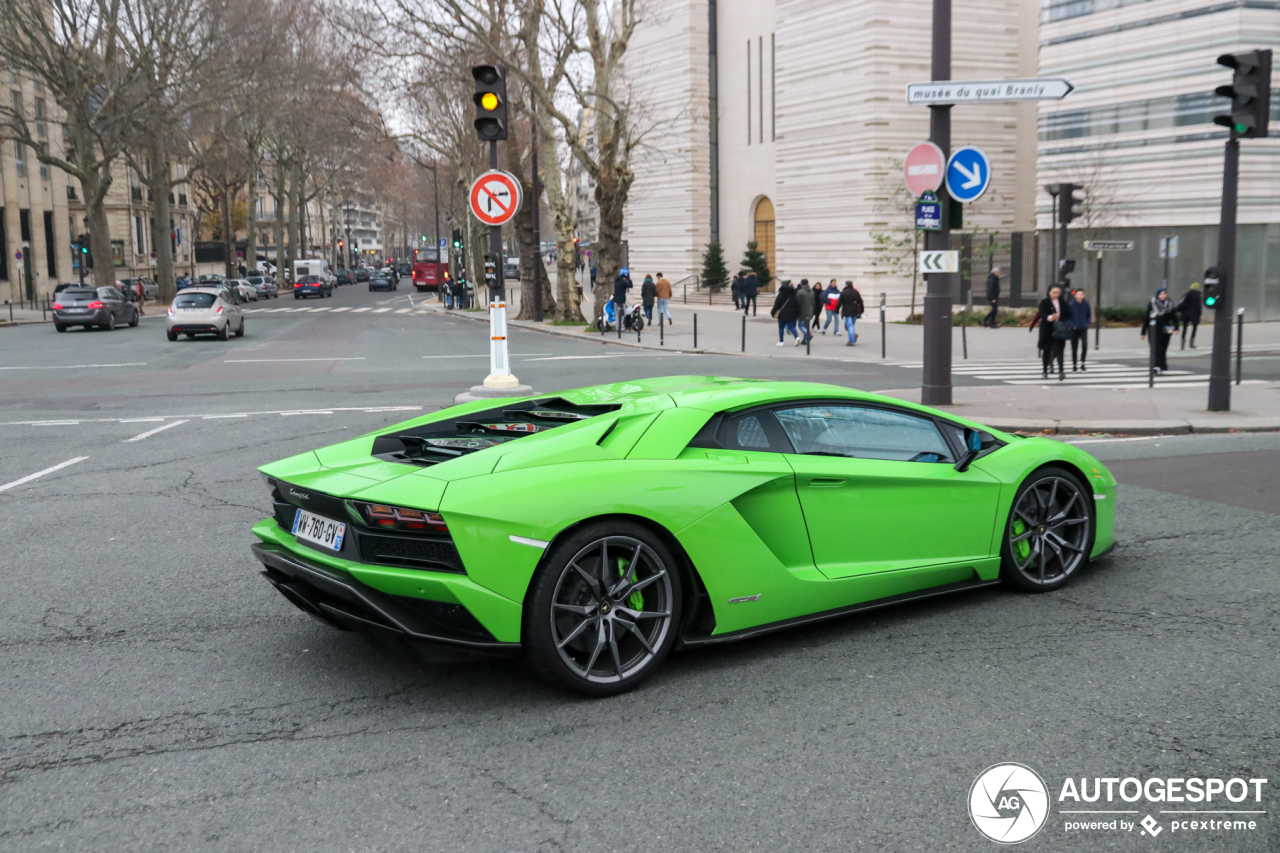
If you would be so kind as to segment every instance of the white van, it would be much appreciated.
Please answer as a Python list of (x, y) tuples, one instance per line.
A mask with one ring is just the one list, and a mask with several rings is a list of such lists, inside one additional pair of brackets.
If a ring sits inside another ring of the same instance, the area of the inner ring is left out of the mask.
[(336, 277), (326, 259), (305, 259), (293, 261), (293, 281), (297, 282), (306, 276), (316, 276), (321, 278), (332, 286), (336, 286)]

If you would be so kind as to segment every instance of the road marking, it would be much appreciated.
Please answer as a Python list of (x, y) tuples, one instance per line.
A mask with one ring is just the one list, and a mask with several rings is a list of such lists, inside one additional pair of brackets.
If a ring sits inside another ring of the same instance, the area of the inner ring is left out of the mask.
[(333, 414), (333, 410), (300, 410), (296, 411), (283, 411), (279, 413), (282, 416), (313, 415), (329, 415)]
[(1063, 440), (1063, 443), (1074, 445), (1082, 445), (1102, 443), (1107, 443), (1137, 441), (1145, 441), (1158, 440), (1162, 438), (1168, 438), (1169, 436), (1154, 435), (1152, 436), (1132, 437), (1101, 439), (1092, 439), (1073, 441)]
[(331, 309), (329, 313), (336, 313), (348, 311), (352, 310), (350, 306), (346, 306), (344, 307), (340, 307)]
[(54, 426), (77, 425), (81, 422), (77, 420), (55, 420), (53, 421), (41, 421), (25, 422), (24, 425), (45, 426)]
[(611, 359), (635, 357), (657, 357), (678, 355), (695, 356), (700, 355), (696, 353), (668, 352), (653, 352), (649, 353), (634, 353), (602, 355), (568, 356), (557, 356), (537, 358), (527, 358), (526, 361), (544, 361), (577, 360)]
[(141, 418), (120, 419), (118, 423), (130, 423), (153, 422), (161, 422), (165, 419), (161, 417), (145, 417)]
[[(489, 353), (483, 354), (469, 354), (447, 355), (430, 355), (421, 357), (424, 359), (444, 359), (467, 358), (489, 358)], [(542, 356), (548, 356), (552, 354), (548, 353), (531, 353), (529, 354), (513, 354), (509, 357)]]
[(377, 314), (386, 313), (393, 310), (390, 308), (380, 308), (372, 311), (372, 313), (379, 313)]
[(258, 359), (246, 359), (224, 360), (224, 363), (266, 363), (289, 362), (306, 362), (329, 361), (358, 360), (366, 360), (366, 357), (313, 357), (309, 358)]
[[(130, 419), (110, 418), (56, 421), (50, 420), (0, 422), (0, 426), (47, 426), (78, 425), (82, 423), (117, 423), (126, 422)], [(416, 405), (393, 406), (336, 407), (322, 411), (332, 412), (352, 412), (375, 413), (399, 411), (421, 411), (424, 406)], [(300, 410), (265, 410), (249, 412), (218, 414), (213, 417), (245, 417), (269, 415), (279, 415), (285, 412), (296, 412)], [(211, 416), (204, 414), (182, 414), (184, 415), (158, 416), (146, 420), (162, 420), (206, 418)]]
[(144, 366), (148, 363), (142, 362), (136, 363), (115, 363), (93, 364), (66, 365), (52, 366), (6, 366), (0, 367), (0, 370), (20, 370), (35, 369), (39, 370), (58, 369), (116, 368), (117, 367), (140, 366)]
[(125, 440), (125, 444), (142, 440), (158, 433), (189, 422), (184, 419), (167, 423), (161, 426), (145, 432)]
[(368, 307), (361, 307), (352, 309), (352, 313), (356, 313), (367, 312), (372, 309)]
[(215, 414), (213, 415), (205, 415), (201, 418), (205, 420), (214, 419), (230, 419), (247, 418), (248, 414)]
[(14, 487), (27, 483), (45, 475), (67, 467), (89, 458), (88, 456), (76, 457), (40, 471), (26, 476), (19, 479), (0, 486), (0, 493)]
[(402, 308), (398, 309), (393, 312), (399, 314), (409, 313), (413, 310), (410, 308)]

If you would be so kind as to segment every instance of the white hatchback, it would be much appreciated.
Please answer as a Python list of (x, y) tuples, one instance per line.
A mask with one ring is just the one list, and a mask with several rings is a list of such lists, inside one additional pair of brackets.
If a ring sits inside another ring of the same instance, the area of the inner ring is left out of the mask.
[(181, 333), (192, 339), (196, 334), (214, 334), (221, 340), (227, 340), (232, 333), (241, 338), (245, 332), (244, 315), (227, 289), (223, 287), (193, 287), (184, 289), (176, 295), (166, 318), (167, 337), (171, 341), (176, 341)]

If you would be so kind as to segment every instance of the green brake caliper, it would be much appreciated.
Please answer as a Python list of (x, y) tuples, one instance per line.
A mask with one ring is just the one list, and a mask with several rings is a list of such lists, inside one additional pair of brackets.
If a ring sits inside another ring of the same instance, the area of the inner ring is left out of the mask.
[[(1029, 538), (1013, 543), (1013, 549), (1020, 563), (1025, 561), (1031, 555), (1031, 547)], [(1028, 529), (1021, 518), (1015, 518), (1012, 527), (1013, 532), (1015, 536), (1020, 536)]]
[[(643, 591), (637, 591), (632, 593), (627, 600), (630, 607), (635, 610), (641, 610), (643, 603)], [(623, 558), (620, 557), (616, 559), (620, 578), (625, 578), (628, 562)]]

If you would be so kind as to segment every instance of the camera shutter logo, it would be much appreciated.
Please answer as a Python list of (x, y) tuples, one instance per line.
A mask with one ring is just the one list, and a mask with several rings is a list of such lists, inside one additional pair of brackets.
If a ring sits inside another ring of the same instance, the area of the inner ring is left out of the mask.
[(968, 809), (973, 824), (982, 834), (993, 841), (1004, 844), (1020, 843), (1033, 837), (1045, 824), (1049, 810), (1049, 797), (1046, 785), (1037, 773), (1024, 765), (1013, 763), (1000, 763), (987, 769), (975, 779), (969, 794)]

